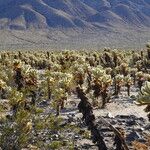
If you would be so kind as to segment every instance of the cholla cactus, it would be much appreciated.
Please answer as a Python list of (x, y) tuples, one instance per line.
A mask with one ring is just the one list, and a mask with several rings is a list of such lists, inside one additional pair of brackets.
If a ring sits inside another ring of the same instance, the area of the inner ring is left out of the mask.
[(134, 66), (139, 59), (140, 61), (141, 55), (139, 54), (134, 52), (132, 56), (132, 63)]
[(0, 79), (0, 89), (1, 95), (0, 95), (2, 99), (5, 99), (5, 93), (7, 86), (6, 82), (4, 82), (4, 81)]
[(106, 74), (111, 75), (112, 71), (112, 69), (110, 67), (105, 69), (106, 73)]
[(102, 56), (105, 62), (104, 63), (106, 67), (112, 67), (113, 63), (112, 58), (112, 54), (110, 53), (110, 49), (105, 49), (104, 52), (103, 56)]
[(110, 96), (109, 95), (108, 88), (112, 83), (111, 75), (103, 75), (101, 82), (102, 82), (102, 87), (101, 92), (102, 100), (103, 104), (102, 102), (102, 108), (104, 108), (106, 103), (109, 102)]
[(137, 83), (140, 90), (141, 90), (141, 88), (145, 80), (144, 77), (144, 73), (141, 71), (136, 73)]
[(147, 56), (149, 60), (150, 58), (150, 42), (146, 44), (147, 50)]
[(102, 87), (109, 87), (107, 86), (111, 85), (112, 82), (111, 75), (105, 75), (105, 73), (102, 77), (101, 82), (102, 80)]
[(126, 63), (122, 63), (120, 66), (120, 73), (124, 75), (125, 77), (127, 75), (129, 71), (128, 68), (128, 64)]
[(144, 72), (140, 71), (136, 73), (136, 77), (139, 78), (143, 77), (143, 73)]
[(64, 89), (65, 89), (66, 92), (70, 90), (73, 86), (73, 76), (70, 74), (65, 73), (66, 76), (62, 78), (58, 81), (58, 86)]
[(138, 60), (135, 65), (135, 66), (138, 70), (139, 71), (142, 69), (143, 65), (142, 66), (143, 61), (142, 60)]
[(144, 76), (145, 80), (150, 82), (150, 74), (146, 74), (145, 72)]
[(9, 103), (12, 108), (12, 109), (15, 115), (16, 113), (19, 107), (20, 108), (25, 106), (25, 98), (22, 92), (20, 92), (14, 89), (13, 88), (10, 92), (9, 99)]
[(25, 77), (25, 81), (26, 87), (27, 88), (30, 90), (35, 90), (35, 86), (36, 88), (38, 81), (37, 83), (38, 78), (38, 74), (36, 70), (35, 69), (31, 69), (26, 73)]
[(123, 83), (123, 79), (124, 79), (123, 75), (118, 74), (117, 76), (116, 74), (116, 82), (118, 85), (122, 85)]
[(60, 108), (63, 109), (64, 107), (64, 101), (67, 100), (68, 95), (65, 91), (64, 89), (60, 88), (53, 90), (54, 101), (53, 102), (53, 106), (56, 110), (56, 115), (57, 117), (60, 113)]
[(98, 98), (100, 95), (100, 93), (102, 89), (102, 78), (105, 73), (106, 72), (102, 69), (98, 67), (94, 68), (91, 70), (93, 78), (93, 82), (92, 89), (94, 90), (93, 94), (95, 98)]
[(129, 97), (130, 95), (130, 88), (133, 83), (133, 81), (130, 75), (129, 75), (125, 77), (124, 80), (125, 86), (127, 87), (127, 91)]
[(61, 66), (59, 64), (55, 63), (54, 62), (51, 68), (52, 68), (52, 71), (57, 72), (61, 71)]
[(130, 71), (131, 76), (133, 77), (133, 82), (135, 86), (136, 83), (136, 74), (138, 70), (137, 68), (131, 68)]
[(93, 82), (93, 86), (92, 87), (94, 91), (93, 94), (95, 98), (98, 98), (101, 94), (102, 100), (102, 107), (104, 107), (109, 98), (108, 97), (108, 88), (111, 84), (112, 83), (111, 76), (112, 75), (107, 75), (103, 69), (101, 68), (95, 67), (97, 68), (93, 68), (92, 70), (93, 80), (94, 78)]
[(21, 64), (21, 61), (16, 59), (16, 60), (13, 61), (14, 69), (20, 68)]
[(80, 84), (78, 85), (82, 86), (84, 82), (85, 74), (84, 69), (81, 67), (80, 67), (73, 73), (74, 75), (74, 79), (77, 85)]
[(0, 90), (5, 89), (7, 86), (6, 82), (4, 82), (4, 81), (0, 79)]
[[(137, 99), (137, 104), (140, 105), (147, 105), (146, 109), (144, 110), (147, 112), (150, 112), (150, 86), (150, 82), (146, 81), (144, 85), (143, 87), (142, 85), (141, 91), (140, 91), (138, 96)], [(149, 122), (150, 120), (150, 113), (148, 114)]]
[(122, 84), (123, 86), (124, 80), (123, 81), (124, 77), (124, 76), (119, 74), (117, 75), (116, 75), (114, 79), (115, 87), (115, 91), (114, 95), (118, 96), (120, 92), (121, 88)]
[(93, 75), (94, 79), (97, 80), (102, 77), (105, 73), (105, 70), (102, 69), (102, 67), (97, 67), (95, 68), (94, 68), (91, 70)]

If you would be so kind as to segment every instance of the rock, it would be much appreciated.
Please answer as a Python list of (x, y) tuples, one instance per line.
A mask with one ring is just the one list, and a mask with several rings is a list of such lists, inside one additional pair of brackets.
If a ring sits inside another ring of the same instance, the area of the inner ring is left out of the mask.
[(141, 137), (138, 132), (134, 131), (132, 132), (128, 135), (127, 136), (126, 138), (128, 142), (129, 140), (130, 142), (136, 140), (141, 139)]
[(77, 134), (76, 136), (75, 134), (74, 139), (76, 139), (76, 140), (80, 138)]
[(134, 130), (138, 132), (143, 132), (144, 130), (144, 128), (140, 127), (142, 128), (138, 128)]
[(116, 118), (125, 119), (136, 119), (136, 116), (134, 115), (117, 115)]
[(91, 145), (87, 144), (85, 144), (81, 147), (85, 149), (90, 149), (91, 147)]
[(141, 117), (139, 118), (137, 119), (143, 122), (145, 122), (145, 119), (143, 117)]
[(71, 112), (73, 113), (69, 113), (68, 115), (74, 117), (75, 117), (75, 112)]
[(80, 150), (76, 144), (74, 147), (74, 150)]
[(54, 130), (52, 131), (51, 132), (52, 136), (54, 134), (59, 134), (59, 131)]
[(116, 118), (109, 112), (107, 115), (107, 117), (112, 118)]
[(74, 135), (72, 133), (68, 133), (68, 137), (72, 137)]
[(136, 121), (131, 119), (132, 120), (127, 120), (126, 123), (127, 126), (130, 126), (137, 125), (137, 122)]
[(81, 134), (81, 135), (85, 133), (85, 130), (84, 129), (80, 129), (79, 134)]
[(99, 131), (104, 132), (111, 132), (112, 130), (108, 127), (103, 128), (105, 127), (103, 127), (99, 129), (101, 130)]
[(144, 138), (141, 138), (137, 140), (142, 143), (146, 143), (147, 142)]
[(144, 127), (145, 130), (150, 130), (150, 123), (145, 126)]
[(113, 125), (116, 125), (117, 124), (116, 120), (112, 120), (110, 123)]
[(58, 140), (59, 139), (59, 135), (57, 134), (55, 134), (50, 137), (54, 140)]
[(136, 100), (136, 96), (135, 95), (131, 95), (130, 97), (132, 100)]
[(39, 105), (44, 107), (48, 105), (48, 102), (45, 100), (42, 101), (42, 103), (41, 101)]
[(74, 116), (70, 115), (67, 115), (68, 119), (68, 123), (70, 123), (74, 121), (74, 117), (73, 119)]
[(67, 146), (67, 142), (68, 144), (69, 140), (63, 140), (62, 144), (64, 145), (62, 146)]
[(75, 126), (77, 124), (75, 122), (71, 122), (70, 125)]
[(28, 148), (34, 150), (38, 150), (38, 147), (30, 144), (29, 143)]
[(46, 140), (45, 143), (49, 144), (50, 142), (50, 140)]

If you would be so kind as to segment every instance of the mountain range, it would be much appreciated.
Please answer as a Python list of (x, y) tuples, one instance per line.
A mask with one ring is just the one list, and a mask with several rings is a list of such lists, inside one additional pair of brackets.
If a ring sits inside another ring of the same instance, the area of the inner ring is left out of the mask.
[(144, 30), (149, 31), (150, 29), (150, 0), (0, 0), (0, 30), (12, 30), (10, 31), (18, 30), (22, 31), (31, 30), (49, 30), (62, 31), (81, 30), (85, 30), (96, 32), (112, 32), (116, 32), (124, 33), (121, 31), (130, 30), (138, 32)]
[(119, 25), (139, 27), (144, 27), (142, 26), (150, 27), (150, 0), (0, 0), (0, 28), (21, 29), (35, 28), (39, 29), (44, 28), (76, 28), (74, 27), (83, 28), (88, 28), (95, 27), (100, 28), (104, 26), (117, 26)]

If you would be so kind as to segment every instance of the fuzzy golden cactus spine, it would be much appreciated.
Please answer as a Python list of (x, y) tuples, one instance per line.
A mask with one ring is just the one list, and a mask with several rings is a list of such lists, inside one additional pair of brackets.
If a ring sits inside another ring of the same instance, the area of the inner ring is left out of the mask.
[(142, 86), (141, 90), (138, 95), (137, 100), (137, 104), (140, 105), (147, 105), (147, 108), (146, 106), (145, 110), (148, 114), (149, 122), (150, 120), (150, 82), (146, 81), (144, 85)]

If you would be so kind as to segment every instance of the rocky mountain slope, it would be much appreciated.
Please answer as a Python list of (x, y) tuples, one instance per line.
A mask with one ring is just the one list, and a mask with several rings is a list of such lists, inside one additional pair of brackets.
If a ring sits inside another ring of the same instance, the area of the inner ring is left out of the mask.
[(14, 49), (27, 47), (29, 48), (36, 47), (45, 49), (45, 46), (49, 48), (56, 49), (73, 49), (92, 49), (98, 49), (107, 46), (116, 48), (120, 47), (133, 48), (143, 48), (145, 44), (150, 38), (150, 0), (0, 0), (0, 49), (11, 49), (14, 45)]
[(91, 0), (0, 0), (0, 28), (2, 29), (6, 28), (15, 29), (21, 29), (34, 28), (38, 29), (45, 28), (91, 28), (97, 27), (95, 28), (106, 27), (126, 26), (143, 27), (150, 27), (150, 1), (148, 0)]

